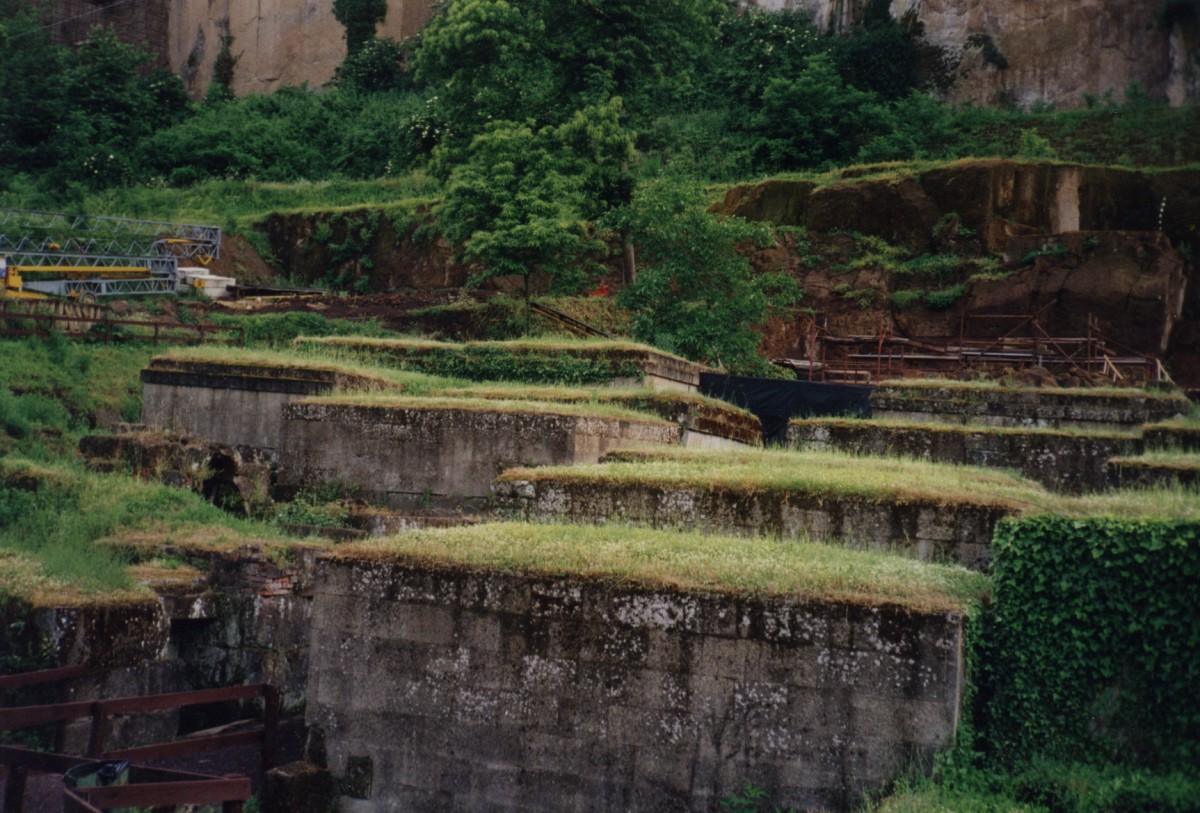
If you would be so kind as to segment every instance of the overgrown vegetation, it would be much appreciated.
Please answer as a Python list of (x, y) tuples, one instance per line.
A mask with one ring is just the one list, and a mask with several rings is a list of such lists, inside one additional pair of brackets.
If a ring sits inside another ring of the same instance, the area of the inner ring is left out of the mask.
[(1100, 518), (1084, 522), (1060, 517), (1039, 517), (1001, 524), (993, 540), (995, 605), (985, 636), (987, 670), (983, 689), (988, 701), (983, 724), (988, 752), (1001, 760), (1015, 763), (1038, 753), (1060, 759), (1082, 755), (1101, 762), (1117, 762), (1156, 768), (1185, 768), (1196, 765), (1200, 723), (1193, 709), (1178, 702), (1200, 683), (1200, 631), (1188, 593), (1200, 577), (1200, 523)]
[(4, 354), (4, 363), (0, 365), (0, 453), (20, 454), (39, 459), (52, 459), (73, 453), (79, 437), (100, 425), (136, 420), (140, 417), (141, 387), (136, 374), (154, 352), (152, 346), (139, 344), (95, 346), (71, 341), (59, 334), (52, 334), (45, 340), (35, 338), (0, 341)]
[[(210, 220), (253, 237), (245, 212), (379, 202), (407, 218), (435, 216), (430, 228), (453, 241), (477, 282), (496, 276), (547, 279), (555, 292), (575, 293), (605, 268), (623, 270), (638, 337), (737, 372), (763, 372), (749, 327), (795, 303), (798, 293), (782, 276), (733, 271), (731, 243), (757, 239), (748, 225), (714, 217), (678, 190), (692, 184), (865, 162), (999, 155), (1129, 164), (1176, 164), (1198, 159), (1195, 109), (1169, 110), (1137, 89), (1090, 100), (1086, 110), (1033, 113), (942, 105), (928, 94), (916, 32), (891, 18), (883, 4), (867, 4), (858, 24), (833, 36), (817, 32), (805, 12), (738, 11), (722, 0), (653, 3), (528, 0), (453, 0), (440, 7), (421, 35), (403, 43), (374, 39), (375, 26), (387, 10), (378, 0), (338, 0), (334, 13), (345, 26), (348, 56), (328, 89), (293, 88), (236, 99), (228, 92), (238, 70), (229, 40), (205, 102), (188, 101), (178, 77), (148, 69), (149, 56), (99, 28), (77, 49), (50, 43), (44, 9), (32, 0), (6, 0), (0, 11), (0, 118), (0, 187), (8, 206)], [(334, 289), (366, 294), (371, 288), (368, 245), (376, 226), (358, 223), (332, 247), (336, 256), (324, 283)], [(896, 307), (951, 308), (964, 293), (965, 279), (914, 258), (907, 272), (926, 277), (892, 293)], [(881, 301), (875, 289), (847, 284), (843, 298), (861, 308)], [(732, 284), (728, 298), (709, 293), (708, 282)]]
[(604, 466), (554, 466), (510, 469), (500, 475), (499, 480), (553, 480), (624, 485), (637, 483), (653, 487), (691, 487), (749, 493), (765, 489), (903, 502), (921, 501), (940, 505), (972, 504), (1002, 507), (1016, 514), (1054, 513), (1072, 517), (1106, 516), (1192, 520), (1200, 519), (1200, 495), (1194, 489), (1170, 488), (1118, 491), (1080, 497), (1053, 494), (1034, 482), (1001, 470), (941, 464), (909, 459), (873, 457), (834, 452), (769, 450), (725, 451), (718, 452), (667, 449), (651, 451), (629, 451), (612, 454)]

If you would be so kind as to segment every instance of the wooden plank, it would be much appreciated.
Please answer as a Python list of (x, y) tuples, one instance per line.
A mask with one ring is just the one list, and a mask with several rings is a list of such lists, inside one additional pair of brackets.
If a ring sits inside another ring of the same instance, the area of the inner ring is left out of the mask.
[(100, 706), (108, 715), (141, 711), (149, 711), (178, 708), (184, 706), (256, 697), (262, 693), (262, 683), (216, 689), (153, 695), (138, 697), (128, 697), (99, 701)]
[(0, 709), (0, 731), (40, 725), (48, 723), (90, 716), (95, 701), (79, 701), (69, 703), (46, 705), (17, 707), (6, 709)]
[(0, 746), (0, 765), (12, 766), (21, 765), (35, 772), (46, 773), (63, 773), (78, 765), (90, 761), (82, 757), (37, 751), (19, 746)]

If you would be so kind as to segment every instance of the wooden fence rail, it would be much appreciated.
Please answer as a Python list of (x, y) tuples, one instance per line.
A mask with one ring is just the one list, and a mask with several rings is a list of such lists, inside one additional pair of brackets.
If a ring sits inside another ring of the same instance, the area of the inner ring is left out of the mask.
[[(27, 773), (32, 770), (57, 772), (94, 759), (128, 759), (155, 760), (239, 745), (259, 744), (261, 770), (266, 771), (274, 765), (280, 701), (278, 688), (267, 683), (136, 697), (126, 697), (0, 709), (0, 731), (32, 727), (74, 719), (91, 717), (91, 728), (85, 756), (40, 753), (21, 748), (0, 747), (0, 764), (9, 767), (2, 813), (21, 813)], [(247, 731), (193, 738), (124, 749), (105, 748), (110, 718), (114, 715), (172, 709), (195, 705), (260, 697), (264, 700), (263, 724)], [(124, 796), (105, 795), (113, 788), (67, 790), (63, 809), (86, 811), (107, 807), (133, 807), (172, 803), (221, 803), (227, 813), (238, 813), (249, 794), (249, 780), (242, 794), (242, 786), (213, 784), (217, 778), (195, 775), (180, 782), (168, 782), (154, 789), (143, 788)], [(78, 676), (80, 667), (66, 668), (0, 678), (0, 687), (31, 685)]]
[(149, 341), (155, 344), (165, 343), (188, 344), (212, 342), (244, 345), (244, 332), (242, 328), (209, 323), (185, 324), (153, 320), (121, 319), (113, 317), (106, 312), (95, 313), (61, 314), (40, 312), (31, 307), (0, 297), (0, 336), (11, 337), (39, 336), (44, 338), (55, 332), (71, 338), (102, 339), (106, 345), (117, 340), (132, 340)]

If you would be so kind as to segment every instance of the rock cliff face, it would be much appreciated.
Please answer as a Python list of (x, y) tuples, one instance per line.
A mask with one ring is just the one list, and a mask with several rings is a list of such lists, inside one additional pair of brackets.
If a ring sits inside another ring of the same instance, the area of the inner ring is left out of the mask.
[[(925, 66), (946, 99), (955, 103), (1082, 106), (1085, 93), (1101, 98), (1110, 91), (1118, 101), (1133, 82), (1153, 97), (1167, 97), (1174, 106), (1200, 101), (1200, 24), (1193, 13), (1164, 14), (1166, 0), (889, 0), (892, 15), (921, 33)], [(204, 4), (179, 0), (152, 0), (135, 4), (96, 4), (83, 0), (57, 0), (55, 37), (62, 42), (78, 42), (93, 24), (113, 25), (125, 41), (147, 46), (183, 78), (193, 96), (203, 96), (211, 82), (216, 59), (226, 45), (235, 61), (231, 88), (238, 96), (306, 83), (313, 87), (328, 83), (345, 55), (344, 29), (332, 13), (332, 3), (315, 0), (210, 0)], [(873, 0), (741, 0), (742, 5), (767, 9), (800, 8), (810, 12), (821, 31), (838, 32), (854, 24)], [(436, 0), (387, 0), (387, 12), (378, 35), (398, 39), (418, 33), (432, 15)]]
[[(333, 15), (332, 3), (324, 0), (211, 0), (203, 5), (185, 0), (168, 0), (170, 27), (167, 50), (170, 67), (183, 77), (191, 94), (202, 97), (213, 77), (213, 65), (226, 42), (235, 63), (231, 88), (236, 95), (269, 92), (283, 86), (306, 84), (315, 87), (327, 83), (346, 54), (344, 28)], [(400, 39), (417, 33), (432, 14), (433, 0), (388, 0), (385, 20), (378, 28), (378, 36)]]
[[(1200, 100), (1200, 61), (1196, 20), (1164, 16), (1165, 3), (1158, 0), (890, 0), (891, 15), (921, 32), (931, 72), (946, 99), (955, 103), (1016, 104), (1024, 108), (1047, 104), (1067, 108), (1083, 106), (1085, 94), (1101, 97), (1110, 91), (1119, 102), (1129, 84), (1136, 83), (1151, 96), (1168, 98), (1174, 106)], [(859, 19), (870, 0), (746, 0), (745, 4), (768, 9), (801, 8), (810, 12), (821, 31), (841, 31)]]

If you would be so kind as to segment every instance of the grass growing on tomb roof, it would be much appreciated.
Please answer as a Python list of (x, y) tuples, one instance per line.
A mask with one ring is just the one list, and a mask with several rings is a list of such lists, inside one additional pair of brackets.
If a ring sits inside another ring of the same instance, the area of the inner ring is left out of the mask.
[(846, 548), (802, 541), (781, 541), (619, 527), (501, 523), (420, 531), (338, 547), (331, 555), (339, 559), (395, 558), (438, 565), (598, 579), (670, 589), (738, 594), (787, 596), (869, 605), (898, 604), (924, 611), (964, 611), (987, 595), (988, 577), (956, 566), (935, 565), (888, 553), (856, 551)]
[(0, 549), (0, 595), (16, 598), (36, 607), (51, 607), (78, 606), (86, 604), (117, 604), (150, 599), (153, 593), (127, 576), (120, 585), (97, 589), (93, 586), (81, 583), (67, 574), (53, 572), (42, 559), (35, 555)]
[(556, 479), (584, 482), (709, 488), (752, 491), (768, 489), (904, 501), (929, 501), (948, 505), (966, 503), (1001, 506), (1016, 510), (1034, 510), (1051, 496), (1041, 485), (1004, 470), (945, 465), (909, 459), (859, 456), (838, 452), (819, 452), (766, 449), (762, 450), (712, 451), (667, 449), (624, 453), (621, 459), (594, 467), (561, 466), (511, 469), (500, 475), (500, 480), (541, 480)]
[(494, 382), (475, 386), (453, 387), (435, 391), (430, 395), (452, 397), (543, 400), (541, 401), (639, 403), (684, 403), (696, 406), (705, 406), (725, 412), (739, 413), (749, 416), (750, 412), (731, 403), (697, 393), (672, 390), (656, 390), (648, 388), (592, 387), (578, 387), (543, 385), (524, 385), (518, 382)]
[(1143, 398), (1177, 401), (1189, 403), (1185, 395), (1180, 392), (1161, 392), (1128, 387), (1046, 387), (1014, 386), (995, 381), (965, 381), (953, 379), (928, 378), (930, 379), (909, 379), (887, 380), (879, 382), (876, 388), (917, 389), (942, 389), (987, 392), (1032, 393), (1078, 397)]
[(91, 473), (71, 464), (44, 465), (8, 456), (0, 459), (0, 553), (36, 562), (35, 579), (27, 583), (16, 579), (18, 572), (0, 573), (0, 592), (41, 595), (42, 585), (69, 585), (71, 600), (96, 599), (138, 590), (127, 571), (128, 555), (99, 541), (142, 531), (161, 541), (171, 534), (201, 527), (210, 539), (229, 536), (268, 538), (286, 545), (287, 537), (262, 525), (235, 518), (190, 491), (149, 483), (124, 475)]
[(630, 341), (557, 336), (530, 337), (514, 340), (495, 341), (447, 342), (421, 338), (408, 338), (390, 339), (366, 337), (332, 337), (302, 337), (296, 340), (298, 346), (304, 344), (372, 347), (381, 349), (446, 350), (483, 349), (506, 350), (515, 352), (528, 351), (568, 351), (628, 352), (651, 353), (691, 364), (686, 359), (655, 347)]
[(1052, 493), (1037, 483), (1007, 471), (936, 463), (913, 459), (858, 456), (840, 452), (770, 450), (704, 451), (666, 448), (661, 450), (620, 453), (621, 459), (598, 466), (562, 466), (510, 469), (501, 474), (498, 481), (543, 480), (620, 485), (638, 484), (661, 487), (690, 487), (744, 491), (780, 490), (898, 502), (925, 502), (942, 505), (969, 504), (1002, 507), (1021, 514), (1055, 513), (1081, 517), (1101, 515), (1200, 520), (1200, 492), (1186, 489), (1149, 489), (1127, 490), (1082, 498)]
[(1142, 455), (1135, 456), (1111, 458), (1109, 462), (1124, 465), (1164, 467), (1185, 470), (1200, 470), (1200, 452), (1189, 452), (1167, 449), (1145, 451)]
[(325, 349), (322, 345), (306, 344), (294, 350), (245, 349), (214, 346), (203, 346), (174, 350), (154, 357), (168, 361), (257, 366), (268, 368), (330, 371), (363, 378), (388, 387), (408, 392), (423, 393), (436, 388), (466, 383), (447, 378), (413, 371), (400, 370), (372, 363), (371, 359), (335, 348)]
[(1109, 429), (1100, 431), (1077, 428), (1006, 427), (983, 424), (953, 424), (930, 421), (916, 421), (896, 419), (830, 418), (797, 418), (788, 422), (794, 426), (821, 426), (852, 427), (908, 430), (930, 433), (959, 434), (1031, 435), (1053, 437), (1059, 436), (1076, 438), (1126, 440), (1137, 439), (1141, 434), (1140, 428), (1124, 431)]
[(415, 397), (386, 392), (360, 392), (337, 395), (317, 396), (300, 399), (296, 403), (323, 404), (403, 409), (454, 410), (482, 413), (546, 414), (573, 417), (607, 418), (663, 425), (675, 425), (650, 413), (638, 411), (610, 403), (592, 402), (552, 402), (532, 400), (499, 400), (480, 398), (432, 397)]

